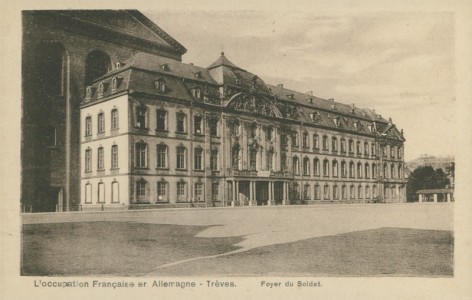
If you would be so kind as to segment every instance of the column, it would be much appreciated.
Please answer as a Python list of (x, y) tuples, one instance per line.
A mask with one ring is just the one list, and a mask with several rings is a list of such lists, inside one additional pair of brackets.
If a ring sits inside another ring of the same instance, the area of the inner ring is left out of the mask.
[(236, 182), (234, 179), (232, 182), (232, 197), (231, 206), (233, 207), (235, 206), (236, 194)]
[(423, 201), (423, 194), (419, 194), (419, 203), (422, 203)]
[(254, 193), (253, 192), (253, 186), (254, 182), (252, 181), (250, 181), (249, 186), (249, 206), (252, 206), (253, 202)]
[(447, 193), (446, 196), (447, 202), (451, 202), (451, 193)]
[(285, 198), (286, 189), (285, 184), (287, 183), (283, 182), (282, 183), (282, 188), (283, 186), (282, 191), (282, 205), (285, 205), (285, 200), (286, 196)]
[(235, 202), (239, 203), (240, 206), (239, 200), (240, 196), (239, 198), (239, 181), (235, 181), (236, 186), (235, 184), (236, 195)]
[(270, 204), (272, 200), (272, 189), (271, 187), (272, 183), (270, 180), (268, 183), (268, 198), (267, 205), (271, 205)]
[(433, 196), (433, 202), (436, 203), (437, 203), (438, 197), (437, 198), (437, 193), (434, 193)]

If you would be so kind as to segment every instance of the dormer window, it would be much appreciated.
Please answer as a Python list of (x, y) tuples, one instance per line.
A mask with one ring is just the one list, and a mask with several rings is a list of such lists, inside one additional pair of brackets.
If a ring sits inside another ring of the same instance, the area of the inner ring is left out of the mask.
[(287, 95), (288, 98), (293, 100), (294, 98), (294, 94), (291, 94)]
[(197, 99), (201, 99), (201, 89), (198, 87), (196, 87), (192, 89), (192, 93), (193, 97)]
[(155, 88), (158, 92), (163, 93), (165, 93), (167, 89), (165, 80), (164, 79), (160, 79), (154, 82), (155, 86)]
[(337, 127), (340, 125), (339, 118), (340, 117), (334, 117), (333, 120), (335, 124), (336, 128)]
[(352, 124), (354, 124), (354, 128), (357, 130), (359, 130), (360, 126), (359, 128), (359, 122), (357, 121)]
[(116, 91), (118, 88), (121, 82), (122, 78), (118, 77), (114, 77), (112, 80), (112, 89), (111, 87), (112, 92)]
[(195, 77), (198, 78), (202, 78), (202, 74), (201, 71), (199, 71), (195, 73)]
[(86, 89), (86, 99), (87, 101), (91, 99), (92, 93), (92, 87), (90, 86), (89, 85)]
[(235, 81), (236, 85), (240, 85), (241, 83), (240, 79), (236, 79)]
[(169, 70), (169, 65), (167, 64), (163, 64), (159, 67), (164, 71), (169, 71), (170, 69)]
[(105, 88), (104, 83), (100, 83), (98, 89), (98, 96), (99, 98), (103, 96), (104, 90)]
[(116, 64), (116, 69), (120, 69), (121, 68), (121, 64), (122, 63), (118, 62)]

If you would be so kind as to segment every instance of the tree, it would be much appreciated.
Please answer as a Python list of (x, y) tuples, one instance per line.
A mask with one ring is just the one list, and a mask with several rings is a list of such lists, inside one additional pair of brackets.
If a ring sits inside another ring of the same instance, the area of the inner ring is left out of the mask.
[(408, 179), (407, 188), (407, 193), (408, 201), (417, 201), (418, 199), (416, 192), (422, 189), (441, 189), (446, 188), (446, 186), (450, 184), (450, 180), (441, 168), (435, 170), (432, 166), (422, 166), (415, 169), (411, 174)]

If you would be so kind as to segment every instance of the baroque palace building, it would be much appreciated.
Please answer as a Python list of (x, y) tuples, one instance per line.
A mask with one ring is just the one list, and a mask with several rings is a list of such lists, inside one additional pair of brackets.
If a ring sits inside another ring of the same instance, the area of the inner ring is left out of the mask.
[(23, 75), (22, 203), (25, 211), (166, 207), (273, 205), (332, 203), (406, 202), (403, 153), (405, 139), (396, 126), (373, 111), (286, 89), (281, 85), (266, 84), (261, 78), (232, 63), (223, 53), (212, 65), (204, 68), (180, 62), (186, 49), (138, 11), (46, 11), (24, 12)]

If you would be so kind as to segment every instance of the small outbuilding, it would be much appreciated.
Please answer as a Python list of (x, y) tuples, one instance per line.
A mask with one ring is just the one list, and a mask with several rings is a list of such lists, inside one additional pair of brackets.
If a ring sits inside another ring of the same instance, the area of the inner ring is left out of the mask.
[(445, 189), (425, 189), (419, 190), (415, 193), (419, 195), (419, 202), (435, 202), (433, 203), (440, 202), (454, 202), (454, 196), (453, 198), (454, 191), (455, 190), (451, 188), (447, 188)]

